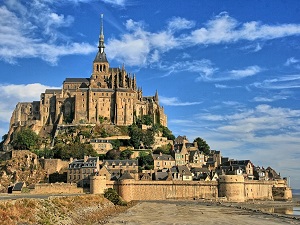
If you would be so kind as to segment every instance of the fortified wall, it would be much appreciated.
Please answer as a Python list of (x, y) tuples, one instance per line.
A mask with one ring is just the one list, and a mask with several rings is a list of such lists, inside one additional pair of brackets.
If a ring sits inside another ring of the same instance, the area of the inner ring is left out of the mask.
[(257, 180), (245, 181), (243, 176), (239, 175), (221, 175), (219, 181), (212, 181), (208, 182), (202, 181), (146, 181), (130, 179), (127, 179), (119, 181), (108, 181), (102, 176), (91, 176), (91, 188), (90, 192), (93, 194), (102, 194), (106, 188), (114, 188), (122, 198), (127, 201), (138, 200), (155, 200), (178, 199), (208, 199), (212, 200), (223, 199), (233, 202), (242, 202), (252, 200), (290, 200), (292, 197), (292, 193), (290, 188), (286, 186), (285, 181), (259, 181)]
[(36, 184), (34, 189), (29, 192), (32, 194), (78, 194), (83, 193), (83, 189), (81, 188), (77, 188), (77, 184), (73, 183), (55, 183), (47, 184), (49, 183), (45, 183), (43, 184)]

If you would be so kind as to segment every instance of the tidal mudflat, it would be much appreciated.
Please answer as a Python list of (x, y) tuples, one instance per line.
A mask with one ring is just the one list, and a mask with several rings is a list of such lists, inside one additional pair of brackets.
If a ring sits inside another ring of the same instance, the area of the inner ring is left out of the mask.
[(125, 212), (114, 216), (108, 219), (106, 224), (128, 224), (132, 225), (143, 224), (161, 224), (165, 225), (174, 224), (182, 224), (191, 225), (195, 224), (216, 225), (230, 225), (234, 224), (253, 225), (257, 225), (266, 224), (271, 225), (294, 224), (300, 224), (300, 217), (298, 216), (273, 213), (274, 212), (267, 212), (260, 209), (267, 206), (269, 204), (274, 207), (280, 206), (281, 207), (286, 206), (288, 207), (298, 205), (294, 203), (272, 202), (255, 202), (238, 204), (194, 201), (173, 201), (154, 201), (140, 202)]

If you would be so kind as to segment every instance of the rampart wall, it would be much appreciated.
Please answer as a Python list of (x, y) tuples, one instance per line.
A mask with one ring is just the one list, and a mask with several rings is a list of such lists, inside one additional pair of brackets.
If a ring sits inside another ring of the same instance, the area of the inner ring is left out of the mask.
[(35, 194), (62, 194), (60, 193), (67, 194), (76, 194), (83, 193), (83, 189), (81, 188), (77, 188), (77, 184), (73, 183), (54, 183), (48, 184), (44, 183), (46, 184), (37, 184), (35, 185), (35, 189), (31, 190), (30, 193)]
[(116, 189), (121, 197), (127, 201), (138, 200), (154, 200), (177, 199), (192, 199), (196, 198), (211, 199), (216, 199), (218, 196), (218, 183), (215, 181), (210, 182), (198, 181), (138, 181), (129, 179), (131, 180), (124, 180), (119, 182), (107, 181), (107, 188), (112, 188)]
[(268, 181), (250, 180), (246, 180), (245, 183), (244, 188), (245, 198), (246, 202), (248, 200), (273, 200), (272, 187), (274, 182), (272, 181)]
[[(145, 181), (130, 179), (119, 181), (107, 181), (104, 183), (102, 179), (98, 179), (94, 177), (91, 181), (91, 193), (103, 193), (105, 189), (110, 188), (117, 190), (118, 194), (127, 201), (138, 200), (155, 200), (178, 199), (225, 199), (234, 202), (242, 202), (252, 200), (271, 200), (275, 199), (284, 200), (288, 200), (292, 197), (290, 189), (282, 184), (278, 187), (276, 187), (277, 181), (244, 180), (244, 177), (239, 175), (224, 175), (217, 181), (212, 181), (208, 182), (204, 181)], [(276, 194), (277, 198), (273, 198)]]

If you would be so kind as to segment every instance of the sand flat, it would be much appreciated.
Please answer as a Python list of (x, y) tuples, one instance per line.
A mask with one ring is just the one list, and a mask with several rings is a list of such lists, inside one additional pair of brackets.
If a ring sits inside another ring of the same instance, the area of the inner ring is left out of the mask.
[(166, 201), (158, 202), (155, 201), (151, 202), (140, 202), (136, 205), (125, 212), (110, 218), (107, 224), (127, 224), (131, 225), (144, 224), (160, 224), (167, 225), (171, 224), (176, 225), (182, 224), (191, 225), (195, 224), (216, 225), (236, 225), (240, 224), (247, 225), (257, 225), (266, 224), (271, 225), (300, 224), (300, 220), (286, 217), (276, 216), (268, 214), (230, 207), (214, 204), (200, 203), (196, 201)]

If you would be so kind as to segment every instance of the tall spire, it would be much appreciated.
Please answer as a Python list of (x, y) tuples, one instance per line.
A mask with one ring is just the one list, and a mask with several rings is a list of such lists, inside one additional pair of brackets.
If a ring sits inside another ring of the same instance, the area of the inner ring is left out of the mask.
[(104, 51), (105, 46), (104, 45), (104, 40), (103, 23), (103, 14), (101, 14), (100, 26), (100, 30), (99, 41), (98, 48), (99, 50), (94, 61), (95, 62), (108, 62), (106, 56), (105, 52)]
[(104, 47), (105, 49), (104, 44), (104, 40), (103, 25), (103, 14), (101, 14), (101, 24), (100, 31), (99, 42), (99, 46), (98, 46), (100, 53), (103, 53), (104, 51)]

